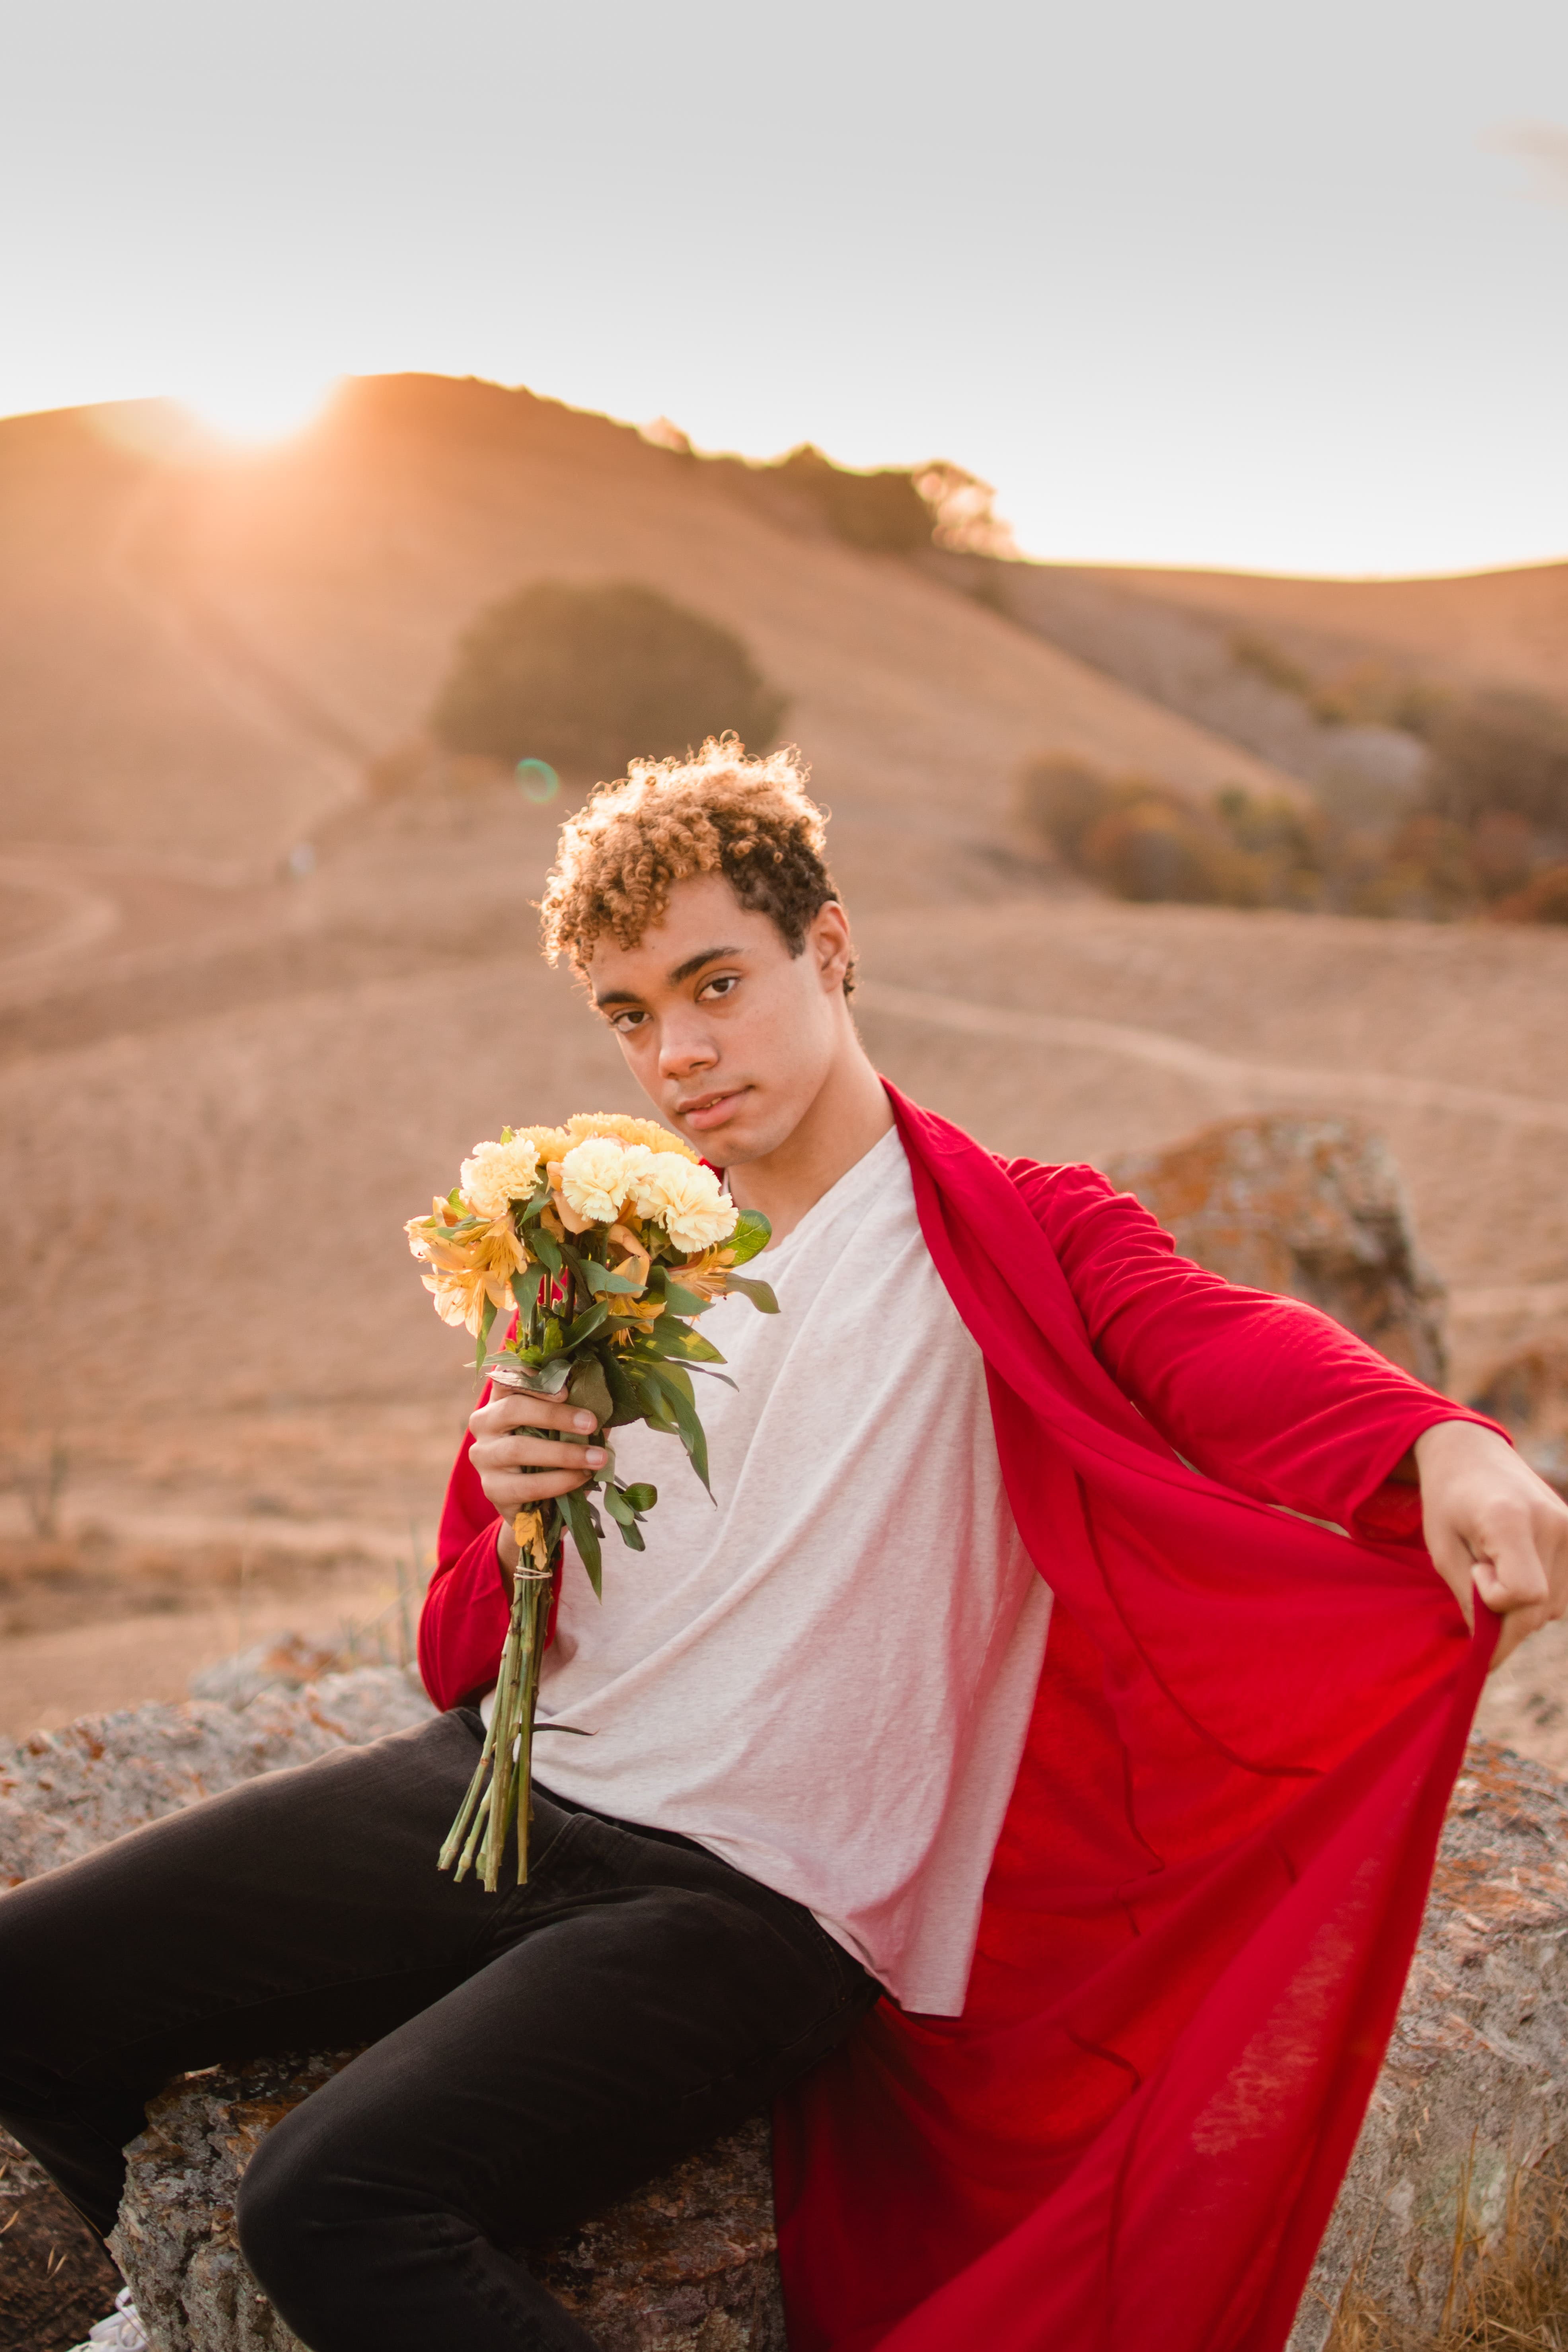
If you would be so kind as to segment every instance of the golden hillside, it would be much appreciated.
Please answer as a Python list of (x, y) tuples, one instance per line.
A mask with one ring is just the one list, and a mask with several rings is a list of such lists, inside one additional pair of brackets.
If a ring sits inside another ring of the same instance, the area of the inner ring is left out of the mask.
[[(792, 705), (786, 720), (834, 813), (834, 858), (862, 935), (866, 1042), (893, 1079), (1007, 1150), (1089, 1159), (1159, 1145), (1228, 1111), (1301, 1103), (1352, 1110), (1385, 1127), (1408, 1174), (1426, 1246), (1455, 1289), (1456, 1379), (1568, 1316), (1566, 933), (1108, 903), (1020, 849), (1008, 820), (1017, 763), (1058, 750), (1204, 793), (1225, 782), (1299, 791), (1284, 771), (980, 599), (952, 565), (857, 550), (805, 513), (759, 503), (730, 467), (652, 446), (629, 429), (494, 386), (404, 376), (352, 384), (312, 434), (262, 458), (170, 462), (146, 448), (156, 417), (76, 413), (0, 424), (0, 1177), (9, 1208), (0, 1310), (0, 1722), (20, 1727), (125, 1696), (178, 1694), (190, 1665), (278, 1622), (323, 1625), (383, 1606), (395, 1553), (426, 1545), (469, 1394), (461, 1342), (431, 1315), (400, 1228), (500, 1122), (637, 1104), (612, 1041), (535, 951), (531, 908), (551, 856), (555, 817), (499, 782), (446, 793), (366, 794), (366, 768), (416, 733), (460, 631), (489, 599), (538, 577), (644, 582), (737, 629)], [(1037, 587), (1053, 567), (1001, 567)], [(1166, 641), (1148, 630), (1151, 685)]]

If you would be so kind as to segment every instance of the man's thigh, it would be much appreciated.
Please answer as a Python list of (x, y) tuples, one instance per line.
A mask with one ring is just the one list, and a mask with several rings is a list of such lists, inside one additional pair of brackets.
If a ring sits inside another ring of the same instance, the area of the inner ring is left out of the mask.
[[(16, 2080), (18, 2062), (48, 2076), (137, 2084), (179, 2069), (279, 2048), (363, 2039), (398, 2022), (480, 1964), (499, 1910), (510, 1912), (527, 1890), (487, 1897), (472, 1878), (458, 1886), (437, 1869), (437, 1856), (479, 1753), (471, 1720), (446, 1715), (417, 1728), (254, 1780), (182, 1811), (0, 1896), (0, 2071)], [(545, 1842), (566, 1818), (553, 1815), (540, 1824)]]
[(280, 2125), (258, 2158), (250, 2193), (259, 2203), (305, 2215), (343, 2198), (366, 2213), (461, 2213), (497, 2244), (516, 2246), (567, 2227), (756, 2111), (847, 2035), (879, 1989), (804, 1912), (706, 1854), (625, 1832), (589, 1814), (574, 1814), (540, 1855), (529, 1889), (534, 1899), (527, 1931), (510, 1942), (497, 1918), (489, 1962), (363, 2054)]

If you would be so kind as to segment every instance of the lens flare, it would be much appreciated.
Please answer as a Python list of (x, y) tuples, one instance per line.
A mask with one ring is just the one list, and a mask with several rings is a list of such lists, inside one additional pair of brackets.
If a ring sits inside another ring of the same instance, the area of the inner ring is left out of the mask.
[(242, 447), (252, 447), (287, 439), (312, 424), (326, 406), (335, 388), (335, 378), (271, 371), (259, 367), (191, 382), (177, 395), (180, 406), (214, 439)]
[(548, 762), (541, 759), (530, 757), (517, 761), (515, 772), (517, 782), (525, 797), (536, 804), (546, 804), (556, 796), (560, 789), (560, 780), (556, 770)]

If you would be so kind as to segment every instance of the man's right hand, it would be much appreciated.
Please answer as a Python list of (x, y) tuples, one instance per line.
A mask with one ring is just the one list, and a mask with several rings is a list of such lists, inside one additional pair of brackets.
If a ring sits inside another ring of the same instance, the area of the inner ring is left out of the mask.
[(510, 1527), (514, 1514), (584, 1486), (591, 1470), (602, 1467), (607, 1456), (602, 1446), (563, 1442), (551, 1432), (593, 1433), (597, 1426), (594, 1414), (560, 1400), (508, 1391), (497, 1392), (470, 1416), (470, 1457), (484, 1492), (502, 1518), (497, 1550), (508, 1586), (519, 1555)]

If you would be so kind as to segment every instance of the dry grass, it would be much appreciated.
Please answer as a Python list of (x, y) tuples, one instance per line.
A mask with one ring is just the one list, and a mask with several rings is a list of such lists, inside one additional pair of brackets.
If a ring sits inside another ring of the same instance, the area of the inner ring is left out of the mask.
[(1414, 2329), (1385, 2313), (1352, 2281), (1342, 2301), (1324, 2352), (1568, 2352), (1568, 2173), (1563, 2150), (1554, 2150), (1541, 2166), (1519, 2168), (1511, 2179), (1503, 2225), (1487, 2246), (1470, 2233), (1465, 2218), (1468, 2203), (1468, 2179), (1461, 2180), (1443, 2314), (1436, 2331)]

